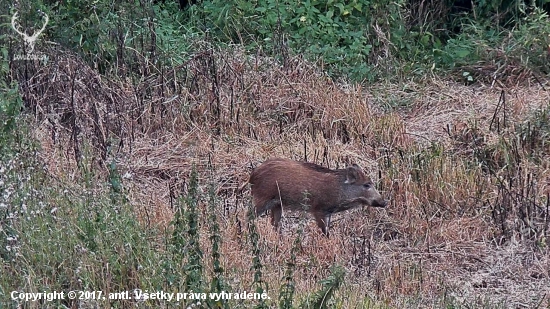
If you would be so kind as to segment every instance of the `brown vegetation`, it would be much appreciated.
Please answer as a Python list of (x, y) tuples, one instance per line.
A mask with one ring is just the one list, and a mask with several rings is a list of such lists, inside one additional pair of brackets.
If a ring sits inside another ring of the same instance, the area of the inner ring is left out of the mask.
[[(356, 163), (361, 165), (375, 181), (382, 194), (392, 201), (386, 209), (365, 208), (352, 210), (336, 220), (329, 240), (308, 225), (296, 261), (296, 280), (298, 292), (311, 291), (334, 262), (344, 265), (348, 271), (345, 286), (340, 293), (348, 294), (346, 308), (351, 308), (366, 296), (397, 307), (437, 307), (445, 298), (472, 304), (505, 303), (511, 307), (532, 307), (550, 302), (550, 261), (548, 249), (550, 176), (548, 136), (532, 120), (533, 112), (548, 106), (549, 94), (539, 86), (511, 89), (497, 89), (482, 85), (467, 87), (450, 81), (430, 80), (424, 85), (373, 85), (368, 88), (335, 83), (298, 57), (283, 67), (267, 58), (215, 52), (209, 48), (172, 72), (150, 73), (134, 83), (106, 80), (71, 54), (52, 52), (47, 67), (35, 66), (33, 78), (23, 85), (25, 101), (35, 117), (36, 135), (42, 144), (42, 155), (50, 173), (65, 178), (78, 178), (78, 167), (102, 170), (113, 159), (121, 167), (129, 197), (143, 223), (155, 227), (165, 227), (172, 216), (171, 199), (185, 189), (191, 165), (199, 167), (201, 185), (214, 182), (218, 187), (220, 223), (223, 234), (223, 261), (228, 277), (240, 279), (235, 285), (249, 287), (250, 251), (243, 236), (246, 210), (251, 201), (235, 192), (252, 168), (270, 157), (308, 160), (333, 169)], [(286, 223), (284, 231), (289, 237), (280, 237), (262, 220), (255, 220), (260, 227), (264, 270), (272, 288), (279, 286), (284, 263), (292, 245), (294, 229)], [(207, 235), (204, 231), (204, 249), (208, 250)]]

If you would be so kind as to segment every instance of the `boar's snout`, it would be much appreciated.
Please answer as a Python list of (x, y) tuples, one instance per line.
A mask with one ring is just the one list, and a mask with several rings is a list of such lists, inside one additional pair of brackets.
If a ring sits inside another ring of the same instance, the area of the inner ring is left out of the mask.
[(388, 205), (388, 201), (384, 199), (380, 193), (371, 185), (370, 183), (369, 188), (364, 196), (365, 196), (365, 204), (369, 206), (378, 207), (385, 207)]
[(388, 201), (383, 199), (379, 199), (381, 200), (374, 200), (372, 204), (373, 207), (386, 207), (388, 203)]

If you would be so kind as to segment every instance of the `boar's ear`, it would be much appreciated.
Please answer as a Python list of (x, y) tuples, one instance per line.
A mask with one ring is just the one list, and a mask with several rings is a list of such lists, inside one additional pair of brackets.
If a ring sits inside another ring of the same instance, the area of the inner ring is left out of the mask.
[(361, 171), (362, 172), (360, 167), (358, 165), (354, 164), (353, 165), (347, 168), (347, 172), (346, 179), (345, 183), (350, 184), (352, 184), (356, 182), (360, 176)]

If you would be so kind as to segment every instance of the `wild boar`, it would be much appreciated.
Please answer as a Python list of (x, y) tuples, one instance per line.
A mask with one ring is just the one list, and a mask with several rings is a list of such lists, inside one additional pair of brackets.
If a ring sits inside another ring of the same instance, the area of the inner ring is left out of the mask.
[(329, 236), (328, 228), (331, 214), (343, 211), (364, 205), (378, 207), (385, 207), (388, 203), (375, 188), (370, 178), (366, 177), (360, 167), (354, 164), (344, 169), (332, 170), (315, 164), (284, 159), (269, 159), (253, 170), (248, 181), (251, 185), (251, 192), (257, 217), (269, 210), (271, 211), (271, 223), (277, 230), (282, 214), (282, 208), (296, 211), (305, 210), (310, 212), (314, 217), (317, 224), (325, 235)]

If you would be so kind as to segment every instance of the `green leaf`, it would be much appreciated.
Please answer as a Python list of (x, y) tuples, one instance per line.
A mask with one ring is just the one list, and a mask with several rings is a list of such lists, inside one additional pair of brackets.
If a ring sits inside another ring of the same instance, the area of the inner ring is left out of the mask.
[(344, 14), (343, 13), (345, 10), (344, 5), (342, 3), (338, 3), (334, 5), (339, 8), (340, 12), (340, 14)]
[(454, 53), (457, 57), (461, 58), (464, 58), (470, 54), (470, 51), (465, 49), (458, 49), (457, 50), (456, 49)]

